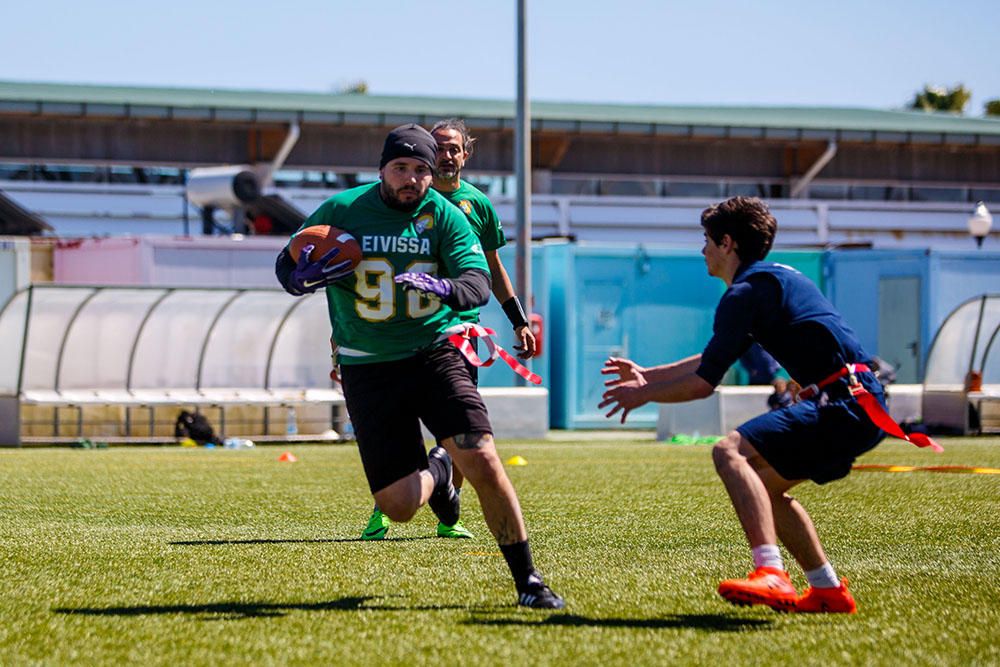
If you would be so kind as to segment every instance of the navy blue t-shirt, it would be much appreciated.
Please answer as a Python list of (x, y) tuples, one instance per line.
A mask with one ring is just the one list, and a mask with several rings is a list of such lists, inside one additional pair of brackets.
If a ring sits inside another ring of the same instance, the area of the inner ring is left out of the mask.
[(863, 350), (857, 337), (833, 306), (810, 280), (794, 269), (784, 265), (757, 261), (740, 267), (730, 288), (724, 293), (716, 310), (712, 338), (705, 348), (697, 374), (713, 386), (717, 386), (728, 369), (755, 341), (779, 362), (792, 378), (803, 386), (817, 383), (849, 363), (868, 363), (871, 359)]

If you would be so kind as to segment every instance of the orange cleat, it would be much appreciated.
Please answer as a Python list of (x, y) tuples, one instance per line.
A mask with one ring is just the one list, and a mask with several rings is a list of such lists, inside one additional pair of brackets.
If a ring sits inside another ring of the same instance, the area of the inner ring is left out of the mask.
[(858, 606), (847, 588), (848, 581), (845, 577), (838, 588), (821, 588), (809, 587), (803, 596), (797, 601), (795, 611), (801, 613), (838, 613), (855, 614)]
[(748, 575), (748, 579), (733, 579), (722, 581), (718, 588), (718, 593), (731, 604), (746, 606), (759, 604), (766, 605), (777, 611), (795, 611), (798, 599), (798, 594), (786, 571), (769, 567), (759, 567)]

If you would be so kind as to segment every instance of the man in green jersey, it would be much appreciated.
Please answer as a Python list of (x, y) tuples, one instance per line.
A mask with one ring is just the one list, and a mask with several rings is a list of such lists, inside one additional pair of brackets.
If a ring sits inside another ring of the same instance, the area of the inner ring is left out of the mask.
[[(513, 327), (516, 339), (515, 348), (523, 360), (535, 355), (536, 341), (524, 311), (514, 291), (511, 281), (499, 256), (499, 248), (507, 244), (498, 214), (487, 196), (471, 184), (461, 179), (461, 172), (472, 153), (475, 141), (461, 119), (450, 118), (438, 122), (430, 129), (437, 145), (436, 165), (432, 187), (463, 211), (479, 240), (490, 270), (492, 293), (499, 302)], [(363, 540), (380, 540), (386, 537), (392, 521), (376, 505), (361, 536)], [(471, 538), (472, 534), (460, 522), (451, 526), (438, 522), (437, 536), (449, 538)], [(479, 307), (459, 313), (462, 321), (479, 322)], [(454, 484), (459, 493), (465, 476), (457, 467), (454, 472)], [(477, 369), (471, 368), (474, 379), (478, 379)]]
[[(517, 297), (507, 272), (499, 256), (499, 249), (507, 243), (498, 214), (487, 196), (475, 187), (461, 179), (461, 172), (472, 153), (475, 140), (468, 132), (464, 122), (459, 119), (452, 118), (436, 123), (430, 131), (437, 144), (437, 159), (433, 188), (464, 212), (479, 239), (489, 267), (491, 276), (491, 290), (513, 327), (517, 341), (515, 348), (523, 360), (535, 355), (536, 342), (521, 304)], [(472, 321), (478, 321), (478, 308), (462, 315)]]
[[(452, 482), (454, 458), (477, 492), (485, 519), (513, 575), (520, 606), (560, 609), (564, 601), (548, 588), (534, 566), (517, 495), (497, 454), (486, 409), (462, 355), (444, 333), (462, 322), (458, 313), (483, 305), (489, 298), (490, 277), (480, 244), (459, 210), (430, 188), (437, 147), (431, 134), (412, 123), (394, 129), (386, 138), (379, 167), (380, 182), (343, 191), (324, 202), (302, 225), (330, 225), (351, 233), (361, 244), (362, 259), (351, 272), (338, 260), (336, 247), (315, 261), (305, 248), (296, 263), (286, 248), (278, 256), (275, 273), (287, 292), (297, 296), (325, 287), (345, 398), (369, 486), (377, 505), (394, 521), (407, 521), (426, 503), (444, 524), (455, 525), (459, 515), (459, 499)], [(422, 420), (439, 444), (426, 452), (420, 427)]]

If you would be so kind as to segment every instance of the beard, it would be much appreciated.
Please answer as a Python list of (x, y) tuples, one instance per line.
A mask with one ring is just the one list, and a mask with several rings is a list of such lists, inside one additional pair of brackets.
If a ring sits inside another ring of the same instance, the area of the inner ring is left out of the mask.
[(405, 186), (395, 190), (390, 187), (385, 181), (382, 181), (380, 192), (382, 199), (386, 205), (393, 209), (405, 212), (412, 212), (420, 205), (424, 198), (423, 196), (418, 196), (411, 201), (402, 201), (401, 194), (405, 192), (420, 195), (419, 189), (409, 186)]
[(457, 165), (452, 164), (450, 165), (445, 165), (437, 168), (436, 175), (441, 178), (450, 180), (459, 176), (460, 170)]

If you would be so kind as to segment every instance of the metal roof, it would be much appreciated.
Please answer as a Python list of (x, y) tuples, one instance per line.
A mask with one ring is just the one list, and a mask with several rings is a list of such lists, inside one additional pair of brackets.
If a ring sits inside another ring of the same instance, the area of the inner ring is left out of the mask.
[[(434, 119), (446, 116), (461, 116), (478, 126), (512, 127), (515, 113), (513, 100), (260, 91), (246, 90), (90, 85), (0, 81), (0, 113), (158, 118), (277, 122), (293, 120), (342, 124), (391, 124), (415, 118)], [(824, 139), (905, 141), (937, 135), (945, 143), (1000, 144), (1000, 119), (968, 117), (948, 113), (839, 107), (699, 106), (638, 105), (531, 101), (534, 127), (545, 130), (706, 135), (697, 128), (720, 128), (719, 137)]]

